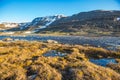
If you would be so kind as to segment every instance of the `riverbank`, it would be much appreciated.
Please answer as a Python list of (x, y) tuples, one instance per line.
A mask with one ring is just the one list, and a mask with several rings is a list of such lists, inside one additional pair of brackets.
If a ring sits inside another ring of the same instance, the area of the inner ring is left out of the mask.
[(15, 40), (20, 40), (35, 41), (41, 41), (54, 40), (59, 42), (63, 44), (79, 45), (88, 45), (97, 47), (101, 47), (109, 50), (119, 50), (120, 48), (120, 37), (110, 37), (106, 36), (102, 37), (91, 37), (77, 36), (47, 36), (33, 35), (1, 35), (0, 38), (0, 40), (3, 40), (5, 38), (11, 38)]

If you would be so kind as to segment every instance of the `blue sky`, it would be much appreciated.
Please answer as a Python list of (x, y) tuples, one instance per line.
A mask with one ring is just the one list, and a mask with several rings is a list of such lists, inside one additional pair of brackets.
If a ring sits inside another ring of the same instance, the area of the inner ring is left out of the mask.
[(120, 0), (0, 0), (0, 22), (25, 22), (30, 21), (35, 18), (37, 17), (53, 15), (58, 14), (63, 14), (68, 16), (71, 15), (81, 12), (85, 11), (98, 10), (96, 9), (111, 10), (120, 10)]

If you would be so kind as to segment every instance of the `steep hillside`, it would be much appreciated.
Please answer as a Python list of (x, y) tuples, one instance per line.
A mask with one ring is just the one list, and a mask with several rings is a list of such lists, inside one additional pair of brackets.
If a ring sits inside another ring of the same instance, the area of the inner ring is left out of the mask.
[(75, 32), (80, 33), (80, 32), (93, 33), (101, 33), (108, 32), (112, 33), (116, 32), (115, 33), (120, 31), (120, 11), (109, 11), (100, 10), (96, 10), (87, 12), (82, 12), (78, 14), (77, 14), (64, 18), (62, 18), (56, 21), (49, 25), (50, 26), (45, 29), (38, 31), (42, 33), (42, 32), (46, 33), (45, 32), (47, 33), (48, 31), (51, 32), (59, 32), (72, 33), (70, 32), (77, 33)]

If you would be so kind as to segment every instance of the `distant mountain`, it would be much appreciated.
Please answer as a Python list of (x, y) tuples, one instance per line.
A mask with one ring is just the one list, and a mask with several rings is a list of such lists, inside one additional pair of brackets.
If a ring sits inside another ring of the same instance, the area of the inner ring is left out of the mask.
[(32, 22), (22, 23), (20, 23), (18, 28), (13, 28), (8, 30), (11, 31), (30, 31), (35, 32), (40, 30), (41, 29), (45, 28), (55, 21), (60, 19), (67, 16), (62, 15), (55, 15), (53, 16), (39, 17), (35, 18)]
[(4, 26), (5, 27), (13, 28), (14, 27), (18, 27), (19, 25), (19, 23), (11, 23), (6, 22), (2, 23)]
[(17, 23), (12, 23), (4, 22), (0, 24), (0, 30), (4, 30), (17, 27), (20, 25)]
[(91, 33), (96, 31), (97, 32), (105, 32), (109, 31), (114, 32), (119, 32), (120, 30), (120, 11), (110, 10), (112, 11), (98, 10), (93, 10), (95, 11), (83, 12), (79, 13), (68, 17), (62, 18), (56, 21), (55, 21), (51, 24), (45, 29), (43, 29), (37, 32), (45, 32), (49, 31), (54, 32), (91, 32)]

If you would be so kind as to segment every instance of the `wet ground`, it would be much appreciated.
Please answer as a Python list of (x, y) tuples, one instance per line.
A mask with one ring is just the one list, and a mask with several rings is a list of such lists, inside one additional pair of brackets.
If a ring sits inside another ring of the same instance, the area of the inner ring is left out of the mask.
[(117, 64), (116, 60), (113, 58), (104, 58), (102, 59), (90, 59), (90, 63), (91, 62), (98, 65), (103, 66), (105, 67), (106, 65), (112, 63), (113, 64)]
[(48, 51), (48, 52), (43, 54), (43, 56), (48, 57), (56, 57), (57, 56), (62, 57), (67, 55), (67, 53), (65, 53), (59, 52), (55, 50), (50, 50), (52, 51)]
[(77, 36), (40, 36), (32, 35), (30, 36), (0, 36), (0, 40), (4, 39), (5, 38), (13, 38), (15, 40), (23, 40), (34, 41), (32, 40), (41, 41), (45, 41), (51, 39), (51, 40), (55, 40), (61, 43), (66, 44), (76, 44), (85, 45), (89, 45), (97, 47), (101, 47), (105, 48), (109, 50), (113, 50), (120, 49), (120, 37), (106, 37), (108, 36), (102, 37), (91, 37)]

